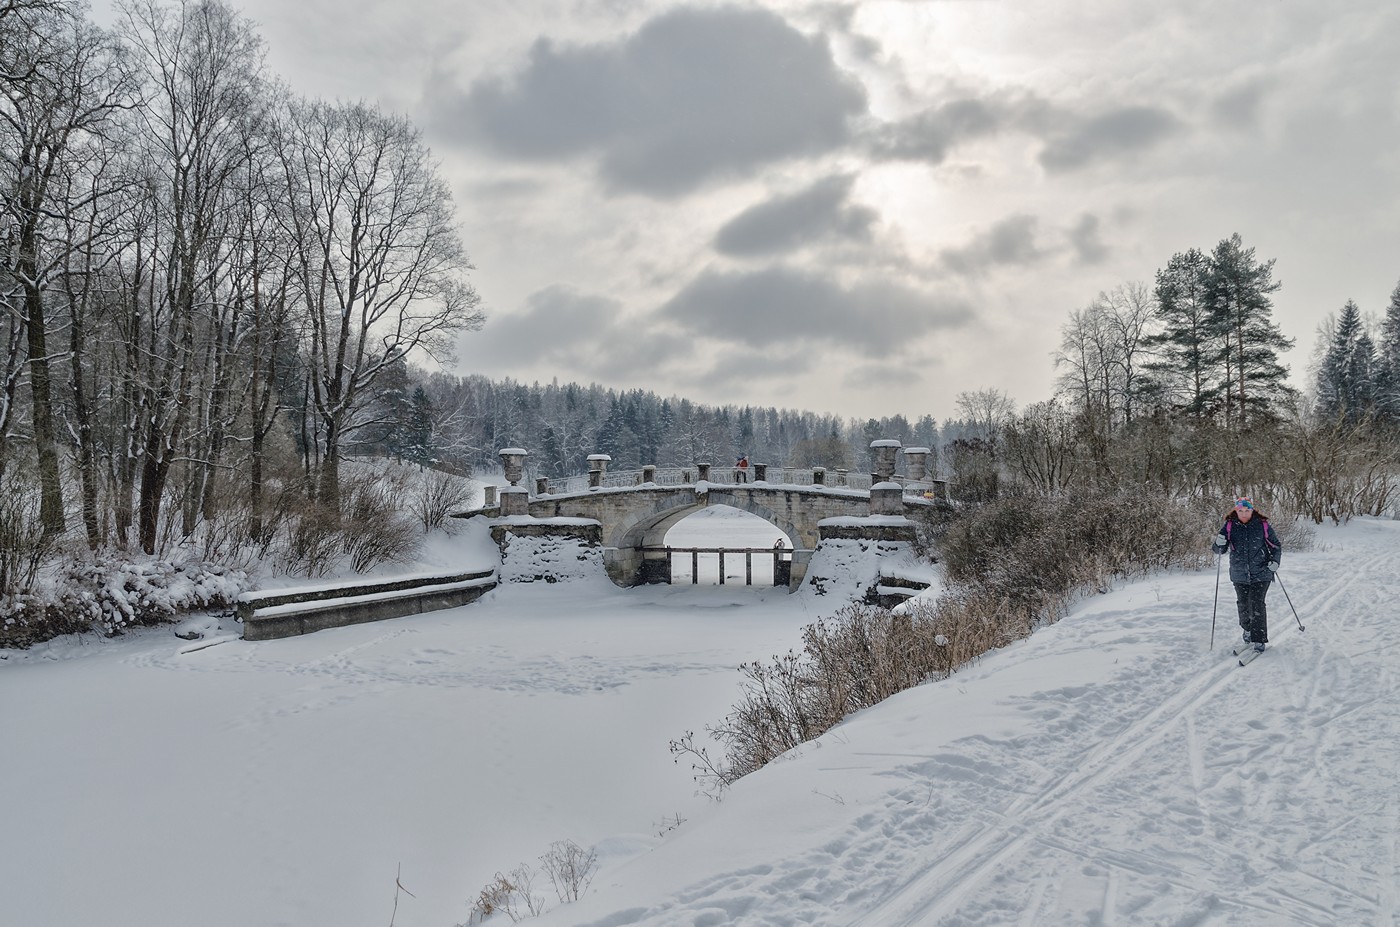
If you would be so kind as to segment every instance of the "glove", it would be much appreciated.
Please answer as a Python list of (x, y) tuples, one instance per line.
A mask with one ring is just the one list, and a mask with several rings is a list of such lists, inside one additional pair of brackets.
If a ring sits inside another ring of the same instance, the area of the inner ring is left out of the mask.
[(1274, 561), (1269, 561), (1267, 565), (1269, 570), (1272, 572), (1277, 572), (1279, 568), (1279, 563)]
[(1228, 537), (1222, 533), (1215, 538), (1215, 546), (1220, 547), (1226, 547), (1228, 543)]

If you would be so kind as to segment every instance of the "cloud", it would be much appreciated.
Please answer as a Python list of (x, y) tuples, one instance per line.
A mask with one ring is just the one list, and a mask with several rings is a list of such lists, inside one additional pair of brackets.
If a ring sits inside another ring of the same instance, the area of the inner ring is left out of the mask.
[(849, 349), (867, 357), (902, 353), (910, 342), (936, 330), (961, 329), (973, 319), (971, 309), (959, 300), (938, 297), (903, 285), (882, 280), (861, 280), (848, 285), (814, 272), (787, 267), (775, 267), (752, 272), (705, 271), (661, 308), (661, 317), (696, 334), (753, 348), (789, 347), (798, 342), (829, 350), (833, 347)]
[(1095, 264), (1103, 262), (1108, 255), (1108, 250), (1100, 235), (1100, 219), (1095, 215), (1085, 212), (1072, 229), (1068, 230), (1067, 235), (1071, 245), (1081, 262), (1085, 264)]
[(868, 145), (871, 156), (879, 160), (921, 161), (937, 165), (945, 160), (951, 148), (959, 142), (992, 135), (1007, 127), (1012, 115), (997, 101), (987, 101), (970, 98), (962, 98), (927, 109), (903, 120), (884, 124), (872, 132)]
[(1092, 162), (1109, 158), (1119, 158), (1143, 152), (1182, 131), (1183, 125), (1174, 115), (1163, 109), (1141, 105), (1122, 108), (1082, 122), (1066, 131), (1054, 133), (1038, 158), (1041, 164), (1050, 173), (1062, 173), (1086, 167)]
[(1235, 87), (1220, 94), (1211, 102), (1210, 110), (1213, 120), (1223, 127), (1237, 129), (1253, 129), (1258, 126), (1266, 89), (1259, 80)]
[(1018, 214), (999, 221), (964, 247), (943, 249), (940, 256), (943, 265), (952, 272), (968, 276), (978, 275), (995, 266), (1016, 266), (1033, 264), (1047, 257), (1049, 253), (1037, 244), (1038, 221), (1034, 216)]
[(689, 192), (717, 178), (744, 175), (763, 165), (790, 158), (819, 155), (842, 147), (850, 138), (850, 120), (866, 111), (865, 89), (836, 65), (825, 39), (803, 35), (773, 12), (729, 6), (716, 8), (682, 7), (661, 13), (621, 42), (560, 46), (543, 37), (535, 43), (524, 66), (510, 77), (479, 79), (462, 98), (436, 98), (430, 103), (438, 129), (460, 140), (482, 142), (504, 156), (564, 162), (596, 154), (603, 180), (616, 190), (668, 197)]
[(672, 361), (690, 356), (691, 342), (666, 326), (637, 325), (627, 318), (619, 301), (557, 284), (532, 294), (518, 311), (493, 316), (486, 327), (467, 342), (472, 354), (488, 359), (494, 367), (549, 365), (603, 379), (659, 371)]
[(872, 207), (848, 205), (848, 199), (855, 180), (855, 175), (838, 175), (825, 178), (798, 193), (774, 198), (741, 212), (720, 229), (715, 240), (715, 250), (730, 256), (750, 257), (789, 252), (819, 241), (831, 239), (867, 243), (879, 215)]

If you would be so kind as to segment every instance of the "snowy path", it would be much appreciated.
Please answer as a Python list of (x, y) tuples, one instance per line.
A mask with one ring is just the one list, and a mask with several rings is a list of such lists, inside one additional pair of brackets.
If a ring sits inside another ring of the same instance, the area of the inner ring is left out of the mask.
[(893, 927), (908, 925), (1396, 925), (1400, 871), (1396, 845), (1400, 801), (1400, 523), (1370, 521), (1318, 532), (1319, 551), (1289, 555), (1283, 577), (1309, 631), (1301, 633), (1279, 588), (1270, 593), (1272, 648), (1250, 666), (1239, 668), (1227, 649), (1237, 633), (1227, 584), (1213, 653), (1206, 652), (1211, 591), (1200, 574), (1156, 578), (1089, 601), (1070, 618), (944, 682), (903, 693), (743, 782), (704, 820), (649, 855), (604, 876), (598, 895), (546, 918), (546, 924), (830, 924)]

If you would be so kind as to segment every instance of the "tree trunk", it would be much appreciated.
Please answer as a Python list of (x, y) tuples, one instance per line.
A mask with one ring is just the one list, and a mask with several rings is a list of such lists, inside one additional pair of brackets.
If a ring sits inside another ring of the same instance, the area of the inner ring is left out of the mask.
[(36, 268), (31, 261), (21, 260), (19, 271), (25, 281), (25, 303), (27, 323), (27, 343), (32, 399), (32, 415), (41, 489), (40, 517), (45, 533), (60, 535), (66, 528), (58, 457), (54, 437), (51, 390), (51, 373), (47, 355), (44, 310), (42, 294), (34, 283)]

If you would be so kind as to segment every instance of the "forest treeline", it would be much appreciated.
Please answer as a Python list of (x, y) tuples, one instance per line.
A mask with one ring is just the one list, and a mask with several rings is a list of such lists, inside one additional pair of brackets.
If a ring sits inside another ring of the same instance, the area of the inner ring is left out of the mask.
[[(956, 415), (858, 419), (757, 405), (708, 406), (680, 397), (569, 383), (532, 384), (445, 373), (457, 338), (484, 322), (448, 185), (412, 122), (371, 105), (304, 99), (267, 72), (255, 27), (221, 0), (124, 3), (114, 30), (98, 29), (71, 0), (0, 0), (0, 331), (8, 347), (0, 374), (0, 609), (4, 614), (122, 559), (186, 557), (217, 565), (274, 560), (282, 571), (308, 573), (377, 563), (402, 500), (342, 466), (348, 455), (383, 455), (455, 475), (497, 465), (499, 447), (526, 447), (534, 474), (555, 477), (583, 471), (588, 454), (609, 453), (614, 468), (750, 460), (773, 465), (865, 469), (870, 440), (889, 438), (934, 449), (933, 463), (961, 500), (986, 500), (1013, 487), (1050, 496), (1080, 487), (1143, 486), (1199, 494), (1252, 490), (1317, 519), (1384, 510), (1391, 500), (1400, 409), (1400, 288), (1371, 315), (1353, 303), (1320, 314), (1315, 362), (1306, 390), (1295, 390), (1279, 357), (1293, 342), (1273, 322), (1274, 266), (1236, 236), (1168, 257), (1153, 282), (1120, 284), (1069, 315), (1053, 360), (1060, 373), (1055, 397), (1021, 407), (995, 387), (957, 391)], [(453, 497), (437, 483), (421, 520), (430, 525)], [(933, 407), (935, 397), (899, 396), (900, 408)]]

